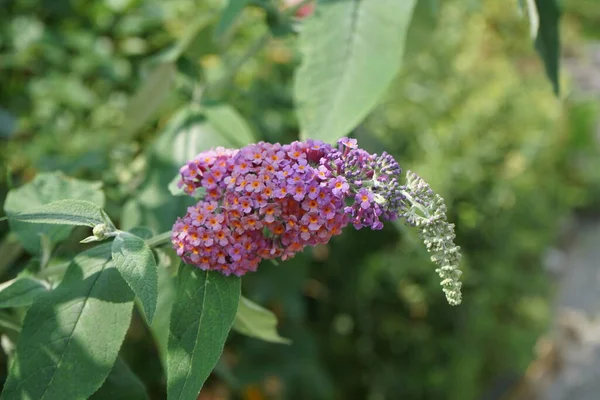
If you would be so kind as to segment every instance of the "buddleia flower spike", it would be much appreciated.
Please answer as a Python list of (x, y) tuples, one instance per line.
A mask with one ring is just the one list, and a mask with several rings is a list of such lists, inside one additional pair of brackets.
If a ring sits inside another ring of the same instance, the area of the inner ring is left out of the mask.
[(420, 237), (431, 254), (431, 260), (439, 266), (436, 270), (442, 280), (441, 285), (448, 301), (452, 305), (460, 305), (462, 298), (460, 277), (462, 273), (458, 268), (461, 257), (460, 248), (454, 244), (454, 225), (448, 222), (446, 214), (447, 210), (443, 198), (434, 192), (426, 182), (413, 172), (408, 171), (406, 184), (401, 191), (404, 196), (402, 217), (411, 225), (417, 227), (420, 231)]
[(256, 270), (261, 260), (289, 259), (306, 247), (326, 243), (350, 224), (357, 229), (382, 229), (385, 221), (400, 217), (421, 230), (421, 235), (438, 268), (445, 294), (451, 305), (459, 304), (461, 299), (458, 264), (460, 257), (459, 249), (451, 242), (454, 238), (453, 226), (447, 222), (443, 200), (432, 192), (426, 182), (409, 172), (406, 186), (399, 184), (401, 169), (395, 159), (387, 153), (371, 154), (359, 148), (355, 139), (342, 138), (336, 147), (314, 140), (281, 145), (262, 142), (248, 145), (239, 150), (218, 148), (201, 153), (181, 168), (181, 178), (177, 183), (178, 187), (192, 197), (202, 192), (196, 205), (188, 208), (186, 215), (176, 221), (172, 233), (173, 246), (184, 262), (204, 270), (214, 270), (226, 275), (242, 276)]

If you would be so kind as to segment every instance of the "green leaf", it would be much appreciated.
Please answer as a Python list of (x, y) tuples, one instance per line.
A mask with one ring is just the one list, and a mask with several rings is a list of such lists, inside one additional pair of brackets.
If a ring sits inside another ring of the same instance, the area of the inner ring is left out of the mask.
[(179, 273), (177, 297), (173, 306), (168, 344), (167, 392), (169, 400), (196, 400), (202, 386), (219, 360), (223, 347), (236, 315), (240, 294), (240, 278), (232, 276), (226, 277), (215, 271), (203, 271), (188, 265), (182, 264)]
[(24, 277), (20, 278), (16, 278), (10, 281), (0, 284), (0, 308), (6, 308), (28, 306), (41, 294), (48, 291), (48, 287), (41, 281), (28, 277)]
[[(169, 265), (165, 265), (163, 256), (163, 264), (159, 264), (158, 269), (158, 284), (159, 288), (156, 314), (150, 327), (155, 341), (157, 344), (161, 361), (165, 371), (167, 368), (168, 341), (171, 313), (177, 292), (176, 279), (173, 270), (177, 271), (177, 266), (180, 260), (172, 250), (165, 252), (164, 256), (172, 258), (168, 261)], [(156, 249), (158, 254), (163, 249)]]
[(134, 295), (110, 260), (110, 244), (103, 244), (78, 255), (72, 261), (61, 284), (54, 290), (39, 296), (34, 302), (26, 315), (17, 348), (15, 359), (0, 399), (81, 399), (89, 397), (99, 388), (110, 372), (130, 323)]
[(228, 3), (223, 10), (221, 14), (221, 17), (215, 29), (214, 34), (215, 40), (219, 41), (229, 34), (235, 22), (237, 21), (243, 10), (249, 3), (249, 0), (229, 0)]
[(126, 232), (120, 232), (115, 238), (112, 244), (112, 259), (117, 269), (135, 294), (140, 300), (148, 322), (151, 323), (156, 309), (158, 290), (157, 266), (151, 250), (144, 240), (136, 236)]
[(61, 200), (43, 205), (30, 210), (11, 215), (10, 218), (13, 220), (32, 223), (65, 225), (84, 226), (92, 227), (104, 223), (104, 219), (102, 215), (102, 209), (92, 202), (81, 200), (68, 199), (66, 200)]
[(212, 14), (205, 14), (200, 17), (195, 19), (194, 21), (188, 28), (182, 37), (178, 40), (174, 46), (166, 51), (157, 58), (161, 60), (172, 62), (176, 62), (181, 56), (195, 40), (201, 31), (209, 25), (214, 20), (215, 16)]
[[(229, 147), (237, 147), (238, 142), (235, 138), (227, 136), (213, 126), (205, 113), (198, 109), (192, 107), (181, 110), (171, 119), (165, 128), (164, 132), (158, 137), (152, 148), (153, 155), (159, 160), (178, 170), (182, 166), (190, 160), (194, 158), (199, 152), (218, 146)], [(171, 171), (171, 178), (175, 171)], [(242, 131), (242, 136), (246, 133)]]
[[(537, 36), (539, 28), (539, 17), (535, 3), (535, 0), (520, 0), (522, 1), (526, 1), (526, 7), (530, 25), (530, 35), (532, 39), (535, 39)], [(521, 9), (521, 13), (523, 10), (523, 4), (519, 4)]]
[(126, 111), (126, 121), (123, 129), (126, 136), (134, 134), (151, 118), (158, 109), (174, 87), (176, 72), (176, 65), (172, 62), (165, 62), (157, 65), (148, 76), (144, 83), (131, 100)]
[(12, 333), (16, 338), (21, 331), (20, 321), (18, 319), (14, 314), (2, 311), (4, 312), (0, 312), (0, 327), (4, 331), (8, 333)]
[(306, 21), (299, 36), (299, 44), (303, 59), (295, 75), (294, 91), (302, 139), (313, 138), (332, 143), (355, 128), (377, 104), (401, 66), (407, 32), (416, 0), (350, 0), (346, 1), (332, 0), (323, 0), (318, 2), (315, 14)]
[(2, 334), (0, 337), (0, 346), (2, 350), (6, 356), (7, 360), (7, 368), (11, 368), (14, 357), (14, 353), (16, 349), (16, 343), (10, 335), (6, 334)]
[(154, 236), (152, 230), (148, 228), (140, 226), (138, 226), (129, 230), (129, 234), (130, 233), (136, 236), (145, 240), (148, 239), (152, 238)]
[(121, 357), (118, 357), (110, 373), (98, 391), (88, 399), (93, 400), (141, 400), (149, 398), (144, 385), (123, 360)]
[(547, 75), (553, 86), (554, 93), (558, 95), (560, 90), (559, 81), (560, 38), (559, 35), (559, 28), (560, 10), (556, 0), (535, 0), (539, 22), (539, 26), (535, 43), (535, 47), (544, 64)]
[(415, 7), (414, 7), (407, 35), (411, 39), (406, 41), (404, 56), (404, 63), (408, 63), (416, 59), (419, 55), (428, 51), (429, 47), (433, 45), (434, 36), (440, 15), (439, 8), (439, 0), (417, 0)]
[(42, 234), (40, 236), (41, 251), (40, 258), (40, 270), (44, 270), (47, 267), (52, 255), (53, 248), (53, 244), (51, 243), (49, 238), (46, 235)]
[(244, 297), (240, 297), (239, 305), (233, 326), (234, 330), (242, 334), (270, 342), (288, 344), (292, 342), (288, 339), (284, 338), (279, 335), (276, 329), (277, 323), (277, 318), (272, 312), (264, 308)]
[(181, 177), (178, 173), (171, 181), (168, 186), (168, 189), (170, 193), (174, 196), (182, 196), (187, 195), (183, 189), (178, 187), (178, 183), (181, 179)]
[[(91, 202), (99, 207), (104, 206), (104, 195), (101, 190), (102, 182), (88, 182), (69, 178), (60, 173), (43, 173), (36, 176), (34, 180), (18, 188), (9, 191), (4, 206), (4, 210), (9, 217), (17, 213), (27, 211), (60, 200), (72, 198)], [(41, 253), (40, 235), (43, 234), (47, 236), (51, 244), (53, 245), (67, 238), (73, 228), (69, 226), (37, 225), (25, 222), (9, 219), (10, 226), (22, 245), (28, 252), (36, 254)]]
[(186, 107), (178, 112), (169, 122), (164, 130), (153, 144), (149, 156), (150, 169), (147, 178), (135, 199), (127, 203), (123, 211), (121, 223), (124, 229), (138, 225), (147, 226), (156, 231), (164, 231), (170, 229), (178, 216), (184, 215), (187, 207), (198, 202), (189, 196), (179, 196), (174, 198), (167, 189), (169, 184), (173, 182), (173, 177), (182, 166), (202, 151), (218, 146), (231, 147), (239, 147), (238, 142), (233, 142), (222, 134), (210, 124), (205, 115), (198, 109), (191, 107)]
[(20, 258), (24, 253), (24, 248), (20, 245), (16, 236), (11, 234), (6, 234), (0, 241), (0, 255), (2, 255), (0, 258), (0, 276), (2, 276), (12, 267), (14, 262)]
[(247, 145), (256, 141), (255, 136), (245, 119), (232, 106), (225, 104), (220, 105), (210, 106), (204, 109), (206, 117), (212, 128), (235, 147), (242, 147)]

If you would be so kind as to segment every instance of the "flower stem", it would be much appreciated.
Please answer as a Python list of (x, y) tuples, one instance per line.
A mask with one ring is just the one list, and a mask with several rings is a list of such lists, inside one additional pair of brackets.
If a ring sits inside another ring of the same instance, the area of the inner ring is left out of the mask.
[(167, 231), (151, 238), (146, 240), (146, 244), (151, 248), (160, 246), (164, 244), (170, 243), (171, 239), (171, 235), (172, 233), (171, 231)]

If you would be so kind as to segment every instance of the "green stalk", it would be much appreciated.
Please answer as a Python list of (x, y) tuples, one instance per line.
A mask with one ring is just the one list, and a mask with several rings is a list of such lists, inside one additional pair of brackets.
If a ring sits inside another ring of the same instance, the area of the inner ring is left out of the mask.
[(171, 236), (172, 232), (171, 231), (167, 231), (151, 238), (146, 240), (146, 244), (151, 248), (160, 246), (171, 242)]

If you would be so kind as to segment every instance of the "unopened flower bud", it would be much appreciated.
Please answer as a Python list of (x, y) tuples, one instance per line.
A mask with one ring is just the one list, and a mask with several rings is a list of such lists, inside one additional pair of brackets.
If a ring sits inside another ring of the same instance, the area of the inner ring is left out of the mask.
[(110, 229), (106, 224), (97, 224), (93, 229), (93, 234), (96, 239), (100, 241), (101, 240), (107, 239), (110, 235), (111, 230)]

